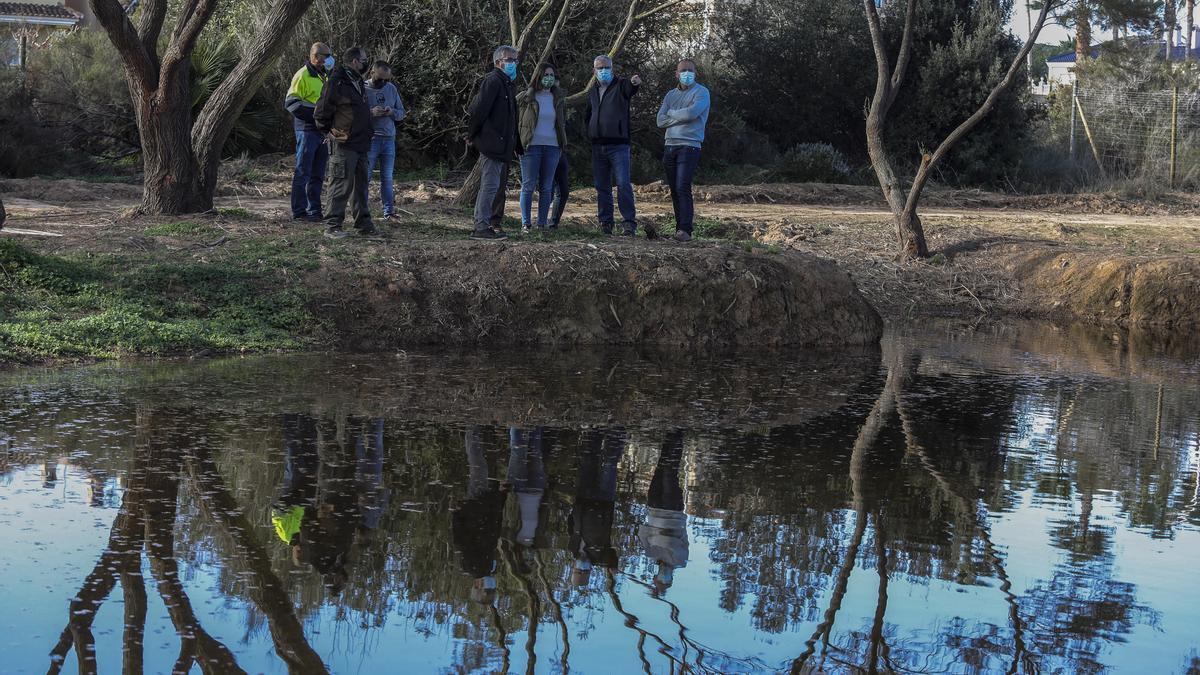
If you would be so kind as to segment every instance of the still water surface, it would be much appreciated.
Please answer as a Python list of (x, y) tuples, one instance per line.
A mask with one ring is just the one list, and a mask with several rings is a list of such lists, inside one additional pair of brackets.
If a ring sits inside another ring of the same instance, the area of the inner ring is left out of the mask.
[(1094, 672), (1200, 673), (1200, 487), (1200, 360), (1133, 349), (1093, 336), (1029, 327), (977, 332), (944, 327), (891, 333), (879, 351), (722, 360), (611, 353), (261, 357), (188, 363), (124, 364), (0, 373), (0, 672), (467, 672)]

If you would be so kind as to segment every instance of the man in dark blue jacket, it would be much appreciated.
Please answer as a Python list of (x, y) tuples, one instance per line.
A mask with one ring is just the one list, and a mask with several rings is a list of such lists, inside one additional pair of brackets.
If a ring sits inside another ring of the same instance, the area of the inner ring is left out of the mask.
[(612, 187), (615, 178), (618, 190), (617, 201), (623, 220), (623, 235), (635, 236), (637, 227), (635, 202), (631, 179), (630, 124), (630, 105), (632, 97), (637, 93), (642, 82), (640, 75), (635, 74), (629, 79), (614, 76), (612, 59), (605, 54), (594, 58), (595, 86), (589, 91), (586, 116), (588, 135), (592, 145), (593, 172), (597, 197), (598, 218), (604, 234), (612, 234), (614, 222)]
[(324, 214), (327, 238), (341, 239), (347, 235), (342, 228), (348, 203), (354, 218), (355, 228), (364, 236), (379, 235), (368, 209), (368, 158), (374, 129), (370, 106), (366, 97), (366, 85), (363, 79), (369, 68), (369, 61), (365, 50), (360, 47), (353, 47), (344, 54), (342, 66), (331, 73), (315, 109), (314, 121), (318, 130), (328, 135), (330, 150), (329, 170), (332, 176), (330, 201)]
[(475, 203), (472, 239), (506, 239), (502, 226), (509, 169), (515, 156), (523, 153), (518, 132), (518, 120), (514, 82), (517, 76), (518, 54), (517, 49), (506, 45), (496, 49), (493, 54), (494, 69), (481, 81), (479, 90), (471, 104), (467, 140), (479, 151), (481, 172), (480, 187)]

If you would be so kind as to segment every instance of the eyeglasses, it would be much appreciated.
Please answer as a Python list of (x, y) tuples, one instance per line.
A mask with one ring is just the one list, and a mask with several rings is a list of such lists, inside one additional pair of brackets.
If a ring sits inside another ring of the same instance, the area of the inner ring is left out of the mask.
[(513, 58), (509, 57), (511, 58), (500, 59), (504, 63), (518, 63), (519, 59), (517, 58)]

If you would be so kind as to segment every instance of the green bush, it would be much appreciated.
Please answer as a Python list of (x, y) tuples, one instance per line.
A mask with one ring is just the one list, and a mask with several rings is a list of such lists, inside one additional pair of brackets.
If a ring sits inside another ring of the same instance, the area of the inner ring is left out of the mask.
[(844, 183), (850, 179), (852, 171), (849, 163), (841, 152), (830, 145), (822, 143), (802, 143), (790, 149), (780, 158), (775, 167), (775, 174), (784, 180), (796, 182)]

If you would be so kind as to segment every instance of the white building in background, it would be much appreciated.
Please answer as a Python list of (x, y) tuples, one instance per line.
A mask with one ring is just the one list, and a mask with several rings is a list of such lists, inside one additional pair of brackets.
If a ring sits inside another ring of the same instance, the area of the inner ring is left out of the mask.
[(0, 2), (0, 65), (11, 67), (24, 67), (29, 48), (41, 45), (56, 31), (73, 29), (85, 20), (86, 0), (25, 0), (21, 2)]

